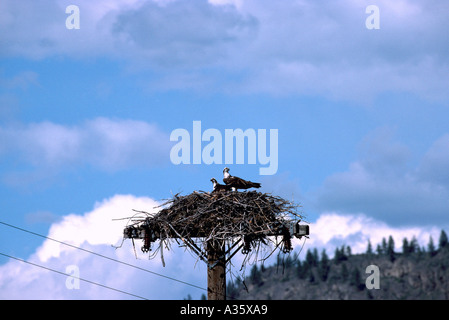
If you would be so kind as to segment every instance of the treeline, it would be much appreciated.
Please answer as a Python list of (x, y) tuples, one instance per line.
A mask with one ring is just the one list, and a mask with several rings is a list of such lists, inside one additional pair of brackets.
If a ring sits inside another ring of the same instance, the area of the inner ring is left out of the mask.
[[(426, 247), (420, 247), (417, 240), (415, 236), (410, 240), (403, 238), (402, 244), (402, 248), (401, 252), (395, 252), (395, 243), (391, 235), (390, 235), (386, 241), (386, 237), (382, 239), (381, 244), (378, 244), (376, 248), (376, 255), (385, 255), (391, 260), (389, 261), (394, 261), (398, 254), (401, 254), (405, 256), (416, 253), (419, 255), (428, 253), (427, 254), (431, 257), (435, 256), (440, 250), (445, 250), (449, 248), (449, 244), (448, 237), (445, 231), (441, 230), (438, 243), (438, 249), (435, 245), (432, 236), (429, 237), (429, 241)], [(370, 240), (368, 243), (366, 254), (370, 255), (374, 254)]]
[[(274, 266), (269, 267), (253, 265), (248, 276), (244, 279), (237, 278), (233, 281), (229, 281), (227, 285), (227, 292), (228, 296), (237, 298), (242, 290), (250, 286), (260, 288), (268, 283), (273, 276), (273, 273), (269, 274), (265, 273), (267, 269), (274, 270), (287, 274), (281, 281), (296, 281), (301, 280), (310, 285), (321, 283), (336, 284), (346, 283), (357, 291), (361, 291), (365, 289), (365, 280), (363, 277), (365, 270), (360, 269), (360, 265), (366, 265), (366, 261), (376, 259), (380, 259), (393, 262), (400, 257), (416, 259), (416, 261), (421, 261), (424, 259), (431, 259), (440, 252), (445, 251), (449, 252), (449, 244), (448, 237), (445, 231), (441, 230), (437, 245), (430, 236), (427, 246), (420, 246), (416, 238), (409, 239), (404, 238), (400, 246), (396, 245), (392, 236), (382, 239), (381, 243), (374, 248), (369, 240), (365, 254), (352, 255), (351, 246), (343, 245), (336, 248), (332, 259), (330, 258), (324, 248), (320, 253), (316, 248), (308, 249), (303, 260), (299, 259), (298, 252), (287, 256), (278, 255), (278, 260)], [(367, 292), (368, 296), (372, 293)]]

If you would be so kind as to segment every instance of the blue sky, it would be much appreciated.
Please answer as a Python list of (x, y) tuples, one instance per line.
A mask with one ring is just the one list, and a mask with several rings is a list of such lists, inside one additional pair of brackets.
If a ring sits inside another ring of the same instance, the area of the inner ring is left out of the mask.
[[(0, 182), (1, 220), (47, 235), (60, 232), (63, 241), (73, 241), (106, 254), (120, 255), (109, 246), (120, 240), (120, 233), (97, 243), (92, 232), (77, 230), (85, 239), (74, 240), (63, 230), (73, 218), (85, 222), (112, 204), (125, 209), (111, 213), (113, 217), (127, 216), (135, 206), (165, 199), (175, 192), (189, 193), (195, 190), (211, 190), (211, 176), (221, 179), (223, 164), (175, 165), (170, 161), (170, 133), (179, 127), (192, 132), (193, 121), (201, 121), (202, 129), (279, 129), (279, 168), (275, 175), (259, 176), (259, 164), (231, 165), (231, 173), (263, 183), (263, 190), (300, 201), (308, 220), (312, 223), (310, 244), (332, 250), (334, 245), (345, 242), (361, 249), (368, 240), (394, 234), (399, 245), (401, 237), (414, 235), (425, 245), (429, 237), (448, 227), (449, 191), (449, 44), (446, 39), (448, 5), (440, 1), (335, 1), (291, 1), (283, 2), (234, 0), (196, 1), (2, 1), (0, 9)], [(57, 253), (41, 239), (0, 226), (1, 252), (62, 268), (75, 259), (86, 276), (99, 276), (88, 268), (92, 260), (72, 252)], [(14, 297), (14, 288), (27, 288), (32, 299), (42, 293), (33, 281), (19, 283), (10, 275), (20, 269), (25, 274), (33, 274), (30, 268), (0, 256), (0, 298)], [(64, 279), (58, 282), (57, 276), (46, 275), (49, 285), (46, 298), (122, 298), (102, 291), (64, 290)], [(201, 272), (193, 267), (194, 261), (174, 255), (172, 265), (162, 268), (152, 260), (151, 266), (165, 274), (177, 274), (194, 283), (205, 284)], [(65, 8), (72, 3), (80, 8), (80, 29), (67, 30)], [(365, 8), (372, 4), (379, 6), (380, 29), (367, 30)], [(162, 298), (184, 298), (190, 289), (175, 285)], [(127, 246), (125, 259), (149, 267), (150, 263), (136, 262), (131, 248)], [(130, 290), (143, 290), (129, 272)], [(121, 227), (111, 227), (107, 218), (100, 226), (117, 232)], [(180, 272), (177, 268), (181, 263), (193, 265)], [(161, 279), (150, 279), (147, 284), (164, 283)], [(151, 298), (159, 297), (157, 292), (149, 292)]]

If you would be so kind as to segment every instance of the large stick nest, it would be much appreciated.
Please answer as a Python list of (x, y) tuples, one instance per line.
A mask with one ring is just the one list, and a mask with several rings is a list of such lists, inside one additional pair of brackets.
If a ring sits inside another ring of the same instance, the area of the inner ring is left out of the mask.
[(153, 217), (148, 220), (151, 229), (155, 230), (160, 229), (161, 238), (173, 236), (173, 228), (183, 237), (193, 237), (198, 236), (216, 240), (232, 238), (247, 235), (262, 236), (270, 233), (274, 233), (282, 226), (287, 214), (299, 216), (296, 212), (296, 206), (280, 197), (276, 197), (254, 191), (248, 192), (204, 193), (195, 192), (186, 196), (177, 196), (165, 203), (166, 207)]
[(205, 247), (205, 243), (210, 240), (229, 243), (238, 239), (243, 240), (243, 253), (247, 253), (262, 243), (266, 244), (268, 236), (280, 236), (282, 240), (280, 244), (284, 252), (292, 251), (288, 223), (294, 220), (300, 220), (304, 217), (298, 213), (298, 205), (280, 197), (254, 191), (237, 192), (233, 191), (214, 193), (200, 192), (196, 191), (186, 196), (175, 195), (164, 203), (158, 213), (151, 215), (144, 211), (137, 211), (146, 214), (145, 218), (139, 219), (133, 224), (125, 229), (125, 235), (131, 238), (141, 230), (145, 231), (143, 251), (151, 250), (150, 244), (158, 239), (169, 242), (173, 239), (179, 239), (189, 246), (193, 245), (199, 252), (203, 250), (195, 245), (201, 237), (199, 246)]

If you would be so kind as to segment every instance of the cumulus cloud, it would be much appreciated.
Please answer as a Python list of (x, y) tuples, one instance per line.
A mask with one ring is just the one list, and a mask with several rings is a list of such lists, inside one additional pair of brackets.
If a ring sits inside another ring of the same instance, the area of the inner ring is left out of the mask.
[(168, 161), (170, 142), (167, 134), (162, 131), (155, 125), (143, 121), (102, 118), (90, 119), (79, 125), (63, 125), (48, 121), (23, 125), (13, 125), (0, 127), (0, 154), (14, 157), (25, 163), (38, 167), (57, 169), (67, 165), (90, 165), (104, 170), (113, 171), (133, 166), (154, 166), (162, 164)]
[(204, 63), (227, 50), (222, 44), (235, 42), (250, 31), (255, 23), (253, 18), (243, 15), (231, 4), (214, 5), (204, 0), (193, 1), (188, 3), (181, 1), (143, 1), (130, 0), (100, 1), (93, 3), (89, 1), (77, 1), (80, 12), (80, 29), (70, 31), (65, 28), (65, 19), (69, 16), (65, 12), (66, 6), (71, 5), (70, 1), (47, 1), (41, 5), (31, 1), (25, 1), (18, 3), (14, 1), (2, 1), (0, 29), (4, 35), (1, 40), (2, 47), (0, 54), (8, 56), (17, 55), (33, 58), (42, 58), (62, 54), (72, 57), (99, 56), (106, 54), (116, 58), (127, 58), (133, 60), (139, 57), (144, 58), (152, 66), (165, 65), (175, 67), (184, 64), (191, 64), (196, 61)]
[(369, 135), (362, 143), (359, 159), (351, 163), (347, 171), (335, 173), (327, 178), (320, 189), (313, 195), (317, 207), (323, 211), (329, 210), (354, 214), (361, 212), (395, 225), (399, 223), (403, 225), (427, 225), (434, 223), (447, 224), (447, 209), (449, 205), (449, 185), (446, 178), (445, 169), (449, 160), (449, 154), (445, 152), (447, 143), (447, 134), (437, 140), (422, 159), (421, 163), (416, 168), (410, 165), (411, 154), (409, 148), (395, 140), (391, 130), (382, 128)]
[(78, 30), (65, 30), (65, 2), (48, 1), (41, 5), (31, 1), (2, 1), (0, 9), (1, 55), (40, 58), (62, 54), (74, 58), (95, 56), (126, 60), (135, 72), (153, 71), (158, 75), (158, 81), (151, 80), (150, 87), (158, 89), (195, 89), (225, 92), (322, 95), (332, 99), (354, 100), (360, 102), (370, 101), (379, 94), (389, 92), (412, 93), (431, 100), (447, 100), (449, 46), (444, 33), (448, 28), (448, 22), (444, 13), (448, 11), (448, 3), (439, 1), (416, 2), (412, 0), (392, 1), (383, 0), (376, 3), (380, 10), (380, 30), (367, 30), (365, 26), (366, 8), (372, 2), (347, 0), (330, 3), (321, 1), (291, 1), (283, 2), (261, 1), (143, 1), (79, 1), (82, 27)]
[(125, 1), (109, 1), (101, 0), (94, 3), (90, 1), (76, 1), (80, 11), (80, 30), (67, 30), (65, 23), (67, 18), (66, 7), (74, 3), (70, 1), (55, 1), (51, 0), (39, 3), (32, 1), (3, 1), (0, 5), (0, 31), (2, 35), (0, 42), (0, 56), (19, 56), (34, 59), (40, 59), (57, 55), (65, 55), (76, 58), (87, 57), (92, 55), (99, 56), (110, 53), (114, 51), (114, 42), (110, 35), (110, 19), (117, 11), (134, 5), (135, 1), (131, 0)]
[(138, 10), (130, 9), (119, 14), (113, 26), (113, 32), (126, 39), (129, 46), (134, 49), (133, 54), (137, 52), (148, 60), (151, 65), (172, 69), (182, 67), (194, 68), (200, 66), (215, 65), (218, 61), (227, 56), (228, 50), (234, 50), (236, 45), (243, 44), (242, 40), (247, 40), (257, 26), (257, 20), (250, 16), (243, 16), (234, 6), (224, 5), (215, 6), (203, 0), (190, 2), (177, 1), (160, 4), (150, 1), (145, 2)]
[[(85, 243), (93, 246), (106, 244), (115, 245), (119, 243), (123, 233), (124, 223), (119, 221), (114, 221), (114, 219), (120, 219), (135, 214), (132, 209), (154, 212), (159, 203), (149, 198), (139, 198), (129, 195), (117, 195), (109, 199), (106, 199), (95, 204), (93, 210), (83, 215), (75, 214), (71, 214), (64, 216), (62, 220), (52, 225), (48, 235), (51, 238), (57, 239), (75, 246), (80, 246)], [(51, 241), (45, 241), (43, 245), (37, 250), (36, 254), (41, 262), (45, 262), (54, 257), (59, 257), (61, 253), (71, 249), (59, 243)]]
[[(336, 248), (345, 245), (349, 245), (353, 253), (366, 253), (368, 242), (369, 240), (375, 250), (377, 244), (381, 244), (383, 238), (388, 239), (389, 235), (393, 238), (396, 252), (401, 252), (402, 241), (405, 237), (409, 240), (415, 237), (418, 243), (422, 247), (426, 247), (431, 236), (434, 240), (438, 239), (441, 229), (434, 226), (430, 227), (394, 227), (382, 221), (368, 216), (364, 214), (339, 214), (335, 212), (323, 212), (315, 222), (311, 223), (310, 230), (311, 234), (310, 239), (306, 243), (306, 247), (312, 248), (325, 249), (328, 254), (332, 256)], [(299, 240), (296, 240), (296, 247), (300, 245)]]
[[(131, 216), (136, 213), (131, 209), (143, 210), (151, 213), (159, 203), (150, 198), (127, 195), (116, 195), (96, 203), (92, 210), (83, 214), (68, 214), (59, 221), (52, 224), (48, 234), (51, 238), (155, 272), (181, 280), (187, 280), (196, 285), (204, 286), (206, 270), (200, 267), (195, 267), (195, 259), (181, 250), (164, 251), (164, 255), (167, 267), (163, 268), (159, 258), (148, 260), (147, 256), (140, 252), (140, 243), (136, 242), (137, 260), (130, 241), (126, 241), (119, 250), (113, 247), (121, 244), (123, 229), (128, 220), (113, 220)], [(68, 267), (77, 267), (81, 278), (150, 299), (181, 299), (194, 292), (198, 298), (203, 291), (174, 281), (105, 259), (95, 255), (46, 239), (27, 260), (27, 261), (73, 275)], [(0, 266), (0, 299), (125, 299), (133, 297), (84, 282), (80, 282), (79, 289), (69, 289), (66, 285), (69, 277), (14, 260), (11, 260)]]
[[(440, 72), (446, 68), (447, 60), (444, 56), (449, 46), (443, 40), (442, 29), (436, 26), (445, 24), (443, 15), (431, 6), (413, 1), (400, 1), (393, 4), (389, 1), (380, 1), (376, 3), (380, 10), (381, 29), (377, 30), (366, 30), (365, 20), (368, 16), (365, 12), (365, 8), (372, 3), (368, 1), (342, 1), (330, 3), (321, 1), (302, 1), (282, 3), (276, 2), (266, 3), (262, 6), (257, 6), (256, 2), (248, 1), (241, 6), (252, 13), (258, 18), (261, 27), (255, 44), (242, 54), (252, 58), (251, 66), (260, 65), (250, 70), (253, 74), (244, 85), (250, 90), (257, 92), (266, 91), (278, 94), (288, 93), (315, 94), (323, 94), (329, 98), (366, 101), (382, 92), (414, 92), (426, 97), (441, 98), (441, 90), (449, 79)], [(424, 72), (432, 79), (432, 84), (425, 84), (420, 78)]]

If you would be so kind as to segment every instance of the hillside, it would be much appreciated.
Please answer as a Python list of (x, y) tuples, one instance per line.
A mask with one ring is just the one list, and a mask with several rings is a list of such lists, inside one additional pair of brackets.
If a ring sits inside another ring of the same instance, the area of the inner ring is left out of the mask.
[[(350, 247), (344, 246), (336, 250), (333, 258), (329, 259), (325, 250), (319, 254), (316, 249), (308, 250), (304, 260), (299, 260), (296, 256), (290, 255), (278, 259), (278, 263), (272, 266), (266, 267), (254, 265), (251, 270), (250, 275), (243, 281), (239, 279), (233, 282), (229, 282), (227, 286), (228, 295), (237, 299), (290, 300), (335, 299), (341, 300), (362, 299), (449, 299), (449, 247), (446, 234), (442, 230), (440, 238), (438, 249), (434, 247), (432, 238), (426, 248), (417, 247), (415, 238), (410, 241), (404, 239), (401, 252), (395, 251), (392, 238), (383, 241), (374, 253), (369, 243), (367, 253), (352, 255)], [(368, 265), (376, 265), (379, 269), (379, 289), (368, 289), (365, 284), (366, 280), (372, 273), (364, 273)]]

